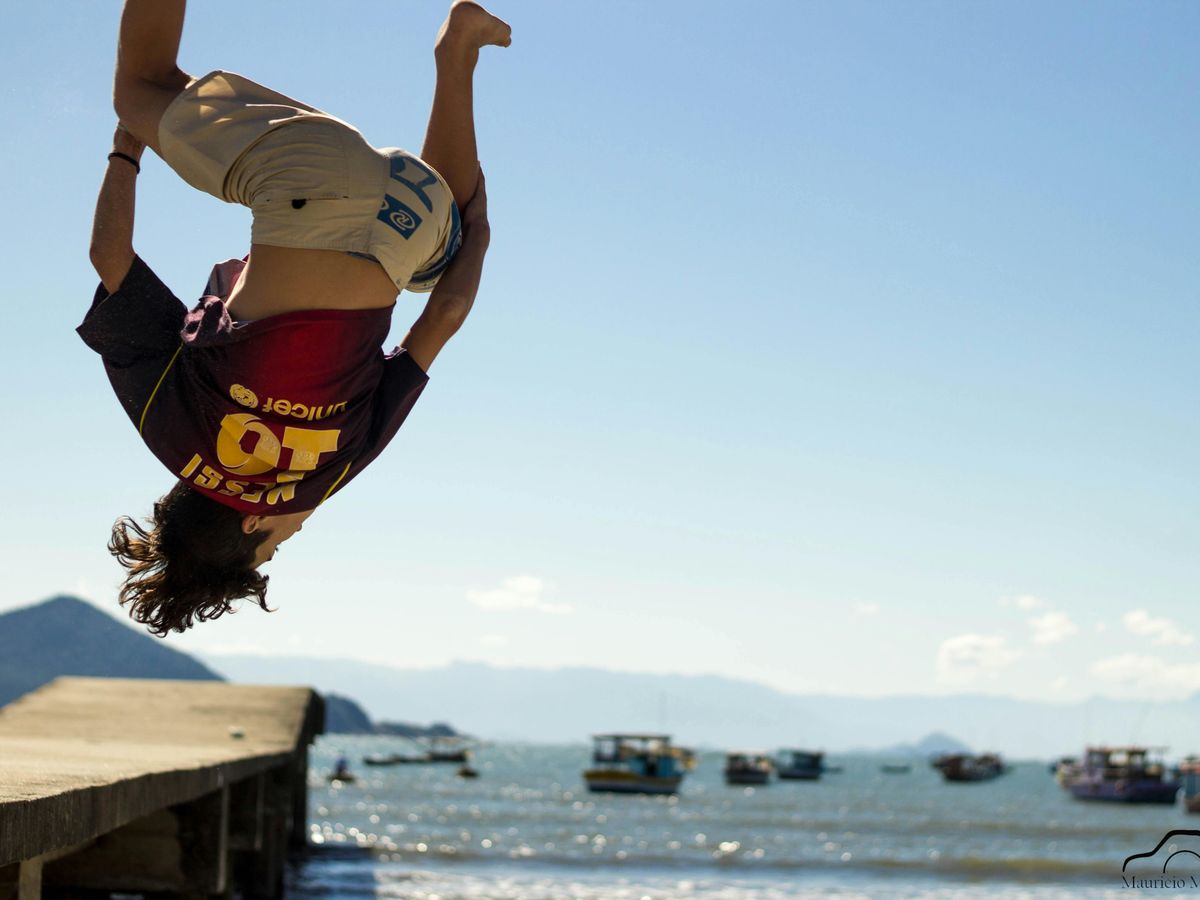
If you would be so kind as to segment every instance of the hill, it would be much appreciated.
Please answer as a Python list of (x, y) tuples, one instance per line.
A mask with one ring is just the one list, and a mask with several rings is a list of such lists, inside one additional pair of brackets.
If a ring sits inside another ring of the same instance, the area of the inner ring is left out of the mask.
[(376, 732), (376, 728), (366, 713), (354, 700), (337, 694), (329, 693), (324, 695), (325, 707), (325, 732), (330, 733), (368, 734)]
[(222, 677), (197, 660), (121, 622), (82, 600), (68, 596), (59, 596), (36, 605), (19, 609), (0, 615), (0, 706), (62, 675), (222, 680)]

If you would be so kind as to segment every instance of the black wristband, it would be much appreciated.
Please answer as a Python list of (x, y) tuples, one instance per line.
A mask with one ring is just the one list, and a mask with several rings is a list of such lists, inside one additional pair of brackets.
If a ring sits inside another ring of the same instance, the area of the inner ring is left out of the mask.
[(131, 156), (121, 152), (114, 151), (106, 157), (110, 160), (117, 158), (124, 160), (133, 165), (137, 174), (140, 174), (140, 165), (139, 161)]

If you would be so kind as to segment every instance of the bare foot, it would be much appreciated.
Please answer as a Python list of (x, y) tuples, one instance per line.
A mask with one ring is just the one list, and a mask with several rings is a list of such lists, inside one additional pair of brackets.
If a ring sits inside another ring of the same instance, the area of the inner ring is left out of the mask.
[(454, 48), (475, 52), (482, 46), (491, 45), (506, 47), (511, 44), (511, 28), (506, 22), (492, 15), (480, 5), (470, 0), (454, 0), (447, 18), (441, 27), (435, 45), (437, 51)]

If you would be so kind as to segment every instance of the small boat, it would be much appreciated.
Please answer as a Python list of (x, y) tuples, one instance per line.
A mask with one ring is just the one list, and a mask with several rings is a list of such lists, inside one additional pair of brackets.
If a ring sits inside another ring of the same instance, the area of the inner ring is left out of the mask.
[(1050, 773), (1054, 775), (1057, 782), (1062, 785), (1065, 778), (1066, 778), (1078, 767), (1078, 761), (1075, 757), (1065, 756), (1050, 764), (1049, 769)]
[(462, 765), (457, 771), (457, 775), (462, 778), (477, 778), (479, 774), (477, 770), (467, 765)]
[(1005, 773), (1007, 769), (999, 755), (991, 753), (979, 754), (945, 754), (938, 759), (936, 767), (947, 782), (969, 783), (991, 780)]
[(1054, 762), (1050, 763), (1050, 774), (1055, 776), (1055, 779), (1061, 780), (1063, 773), (1068, 771), (1078, 760), (1073, 756), (1060, 756)]
[(341, 756), (336, 760), (334, 769), (328, 777), (328, 781), (332, 784), (342, 783), (346, 784), (353, 783), (357, 780), (356, 776), (349, 770), (349, 763), (347, 757)]
[(448, 750), (431, 750), (428, 755), (428, 761), (434, 763), (467, 763), (470, 758), (470, 750), (463, 748)]
[(661, 794), (675, 794), (686, 772), (685, 758), (678, 748), (672, 746), (670, 736), (662, 734), (634, 734), (615, 733), (594, 735), (593, 768), (584, 771), (584, 778), (590, 791), (599, 792)]
[(1178, 770), (1178, 775), (1180, 782), (1179, 796), (1186, 813), (1200, 813), (1200, 757), (1189, 756), (1180, 763)]
[(438, 763), (454, 763), (465, 764), (469, 762), (472, 752), (468, 745), (469, 739), (461, 737), (437, 736), (423, 740), (429, 762)]
[(1061, 785), (1077, 799), (1082, 800), (1153, 804), (1170, 804), (1175, 802), (1180, 786), (1179, 779), (1170, 776), (1160, 756), (1165, 748), (1151, 748), (1135, 746), (1109, 747), (1086, 747), (1082, 761), (1063, 774)]
[(770, 758), (766, 753), (746, 752), (731, 752), (726, 754), (724, 773), (726, 783), (733, 785), (763, 785), (769, 782), (773, 766)]
[(775, 765), (777, 774), (780, 779), (794, 780), (818, 780), (824, 770), (823, 760), (825, 754), (821, 751), (812, 751), (800, 749), (789, 748), (779, 751), (776, 756)]
[(428, 754), (422, 754), (417, 756), (397, 754), (374, 754), (363, 757), (363, 764), (371, 766), (391, 766), (405, 764), (418, 764), (432, 762)]
[(885, 763), (880, 766), (880, 771), (885, 774), (907, 774), (911, 772), (912, 765), (908, 763)]

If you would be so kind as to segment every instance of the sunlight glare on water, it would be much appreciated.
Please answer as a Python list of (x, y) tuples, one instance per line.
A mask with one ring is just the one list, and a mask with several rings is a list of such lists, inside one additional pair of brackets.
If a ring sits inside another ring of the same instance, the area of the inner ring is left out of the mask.
[[(456, 777), (454, 765), (363, 766), (361, 756), (400, 750), (394, 739), (327, 735), (314, 748), (310, 778), (310, 839), (324, 849), (295, 874), (290, 895), (431, 898), (652, 898), (697, 897), (715, 900), (811, 896), (978, 897), (1104, 896), (1121, 892), (1120, 866), (1126, 855), (1151, 848), (1169, 828), (1187, 827), (1188, 818), (1175, 807), (1122, 807), (1078, 803), (1063, 793), (1042, 763), (1026, 763), (994, 782), (952, 785), (920, 762), (906, 775), (884, 775), (873, 757), (840, 758), (846, 769), (815, 782), (776, 782), (749, 790), (723, 784), (720, 754), (705, 752), (676, 797), (589, 794), (580, 776), (589, 759), (588, 747), (503, 744), (482, 748), (473, 762), (481, 777), (471, 780)], [(327, 782), (333, 759), (347, 754), (360, 781), (342, 786)]]

